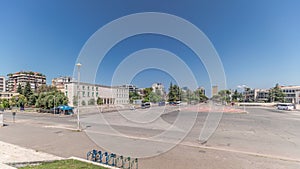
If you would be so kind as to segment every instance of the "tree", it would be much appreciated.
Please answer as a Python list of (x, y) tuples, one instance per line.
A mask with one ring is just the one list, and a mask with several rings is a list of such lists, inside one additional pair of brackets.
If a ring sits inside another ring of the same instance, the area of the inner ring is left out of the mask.
[(23, 94), (23, 92), (21, 84), (20, 83), (18, 84), (17, 93), (22, 94)]
[(86, 102), (83, 100), (82, 99), (81, 105), (84, 106), (86, 105)]
[(275, 87), (270, 90), (269, 99), (270, 102), (284, 102), (285, 95), (281, 89), (280, 90), (279, 84), (276, 84)]
[(148, 97), (150, 102), (151, 102), (158, 103), (156, 102), (162, 101), (162, 97), (155, 92), (151, 92)]
[(151, 88), (145, 88), (143, 91), (144, 96), (143, 101), (144, 102), (149, 102), (150, 101), (149, 96), (153, 89)]
[(78, 105), (78, 96), (73, 96), (73, 105), (76, 106)]
[(99, 97), (97, 99), (97, 105), (102, 105), (103, 103), (103, 99)]
[(180, 86), (174, 85), (171, 83), (170, 84), (168, 96), (168, 101), (170, 102), (177, 101), (181, 101), (181, 89), (178, 87)]
[(88, 105), (95, 105), (95, 100), (96, 99), (92, 98), (88, 101)]
[(18, 107), (24, 107), (27, 103), (27, 98), (23, 95), (19, 94), (21, 95), (15, 96), (11, 99), (13, 99), (17, 102), (15, 102)]
[(235, 101), (241, 101), (242, 99), (242, 94), (240, 93), (236, 90), (235, 90), (232, 96), (232, 100)]
[(28, 101), (28, 105), (32, 106), (35, 105), (38, 98), (38, 94), (33, 94), (29, 97)]
[(31, 89), (30, 83), (28, 82), (27, 81), (23, 92), (24, 96), (28, 99), (26, 100), (29, 100), (29, 98), (33, 93)]
[(131, 103), (133, 103), (134, 99), (135, 100), (141, 99), (141, 96), (136, 92), (129, 92), (129, 98)]

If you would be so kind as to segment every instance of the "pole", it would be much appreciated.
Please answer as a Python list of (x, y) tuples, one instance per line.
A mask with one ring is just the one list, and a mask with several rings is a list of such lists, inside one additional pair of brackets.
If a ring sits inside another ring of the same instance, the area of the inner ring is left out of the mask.
[(80, 128), (80, 113), (79, 109), (80, 105), (80, 89), (79, 91), (80, 87), (79, 85), (80, 83), (80, 68), (81, 64), (79, 63), (76, 64), (78, 71), (77, 69), (78, 74), (77, 87), (77, 100), (78, 98), (77, 103), (77, 129), (79, 132)]
[(55, 116), (55, 97), (54, 95), (54, 99), (53, 112)]

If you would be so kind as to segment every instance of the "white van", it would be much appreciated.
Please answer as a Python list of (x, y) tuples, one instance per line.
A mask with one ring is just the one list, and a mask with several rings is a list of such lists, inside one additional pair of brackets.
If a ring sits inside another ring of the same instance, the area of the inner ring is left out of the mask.
[(280, 110), (294, 110), (294, 105), (290, 103), (281, 103), (277, 105), (277, 108)]

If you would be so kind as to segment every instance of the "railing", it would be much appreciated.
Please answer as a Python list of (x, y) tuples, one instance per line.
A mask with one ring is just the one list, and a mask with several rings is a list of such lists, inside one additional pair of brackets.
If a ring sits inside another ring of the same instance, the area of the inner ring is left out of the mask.
[(117, 155), (113, 153), (104, 152), (96, 150), (92, 150), (87, 153), (87, 160), (88, 160), (101, 163), (107, 165), (124, 169), (138, 169), (138, 160), (137, 158), (125, 157)]

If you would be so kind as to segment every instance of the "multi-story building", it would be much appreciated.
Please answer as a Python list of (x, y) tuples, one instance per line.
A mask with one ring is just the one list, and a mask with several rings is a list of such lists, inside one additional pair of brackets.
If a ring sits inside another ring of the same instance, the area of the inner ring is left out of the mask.
[(6, 80), (4, 76), (0, 76), (0, 92), (5, 92), (6, 90)]
[(212, 86), (212, 96), (218, 95), (218, 86)]
[(300, 86), (279, 86), (279, 87), (285, 95), (285, 102), (294, 103), (299, 103), (299, 95), (297, 95), (300, 91)]
[(67, 76), (63, 76), (56, 78), (52, 79), (52, 86), (56, 87), (57, 89), (64, 93), (65, 93), (65, 84), (68, 84), (72, 82), (72, 78)]
[(28, 72), (21, 71), (21, 72), (12, 73), (7, 75), (8, 77), (8, 91), (11, 92), (17, 92), (17, 89), (19, 84), (24, 88), (27, 82), (29, 82), (30, 85), (32, 90), (35, 91), (37, 90), (39, 86), (47, 84), (46, 83), (46, 76), (42, 74), (41, 73), (28, 71)]
[(245, 90), (243, 94), (245, 101), (250, 102), (254, 102), (252, 101), (259, 102), (267, 102), (269, 99), (269, 90), (267, 89), (249, 89)]
[(10, 99), (14, 96), (18, 96), (19, 94), (20, 93), (10, 92), (0, 92), (0, 99)]
[(154, 90), (151, 90), (155, 93), (159, 93), (158, 92), (161, 94), (164, 94), (165, 90), (164, 92), (164, 87), (162, 83), (156, 83), (152, 84), (152, 89)]
[(80, 103), (78, 104), (82, 106), (87, 105), (95, 105), (97, 101), (98, 98), (102, 99), (102, 103), (105, 104), (110, 105), (114, 105), (129, 104), (129, 89), (125, 87), (120, 86), (112, 87), (94, 84), (85, 83), (81, 83), (77, 86), (77, 82), (70, 82), (72, 83), (65, 84), (65, 95), (68, 97), (69, 101), (69, 105), (74, 106), (78, 105), (77, 104), (78, 97), (77, 96), (79, 92), (79, 97)]
[(125, 84), (127, 85), (123, 85), (121, 86), (129, 89), (129, 92), (138, 92), (138, 88), (134, 85), (130, 84)]

